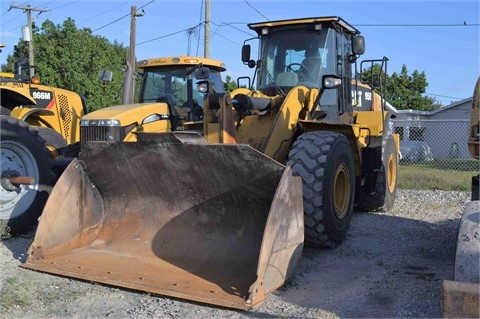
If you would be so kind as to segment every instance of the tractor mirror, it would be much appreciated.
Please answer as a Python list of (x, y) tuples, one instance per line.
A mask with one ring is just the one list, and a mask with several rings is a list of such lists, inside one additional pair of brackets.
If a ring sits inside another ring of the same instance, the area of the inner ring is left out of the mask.
[(358, 36), (353, 37), (352, 42), (352, 50), (353, 54), (357, 55), (361, 55), (365, 53), (365, 38), (362, 36), (358, 35)]
[(209, 69), (205, 67), (201, 67), (197, 69), (194, 74), (195, 79), (208, 79), (209, 75)]
[(250, 60), (251, 48), (252, 47), (248, 44), (244, 44), (242, 47), (242, 53), (241, 51), (242, 57), (241, 56), (243, 64), (248, 64)]

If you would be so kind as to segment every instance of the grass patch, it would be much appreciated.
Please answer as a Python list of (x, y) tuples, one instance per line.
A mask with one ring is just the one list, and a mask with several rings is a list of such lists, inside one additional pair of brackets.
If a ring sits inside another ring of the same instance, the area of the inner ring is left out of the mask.
[(22, 272), (21, 274), (19, 273), (14, 276), (10, 277), (5, 281), (4, 285), (1, 290), (0, 297), (0, 313), (4, 314), (8, 313), (17, 308), (23, 308), (31, 306), (33, 304), (35, 297), (35, 293), (32, 288), (32, 281), (29, 275)]
[[(479, 173), (479, 162), (472, 160), (436, 160), (429, 162), (424, 162), (420, 164), (400, 164), (398, 174), (398, 188), (403, 189), (434, 189), (450, 191), (471, 191), (471, 178)], [(457, 161), (462, 164), (458, 169), (451, 169), (452, 165), (452, 161)]]
[(70, 301), (85, 296), (91, 287), (90, 285), (80, 283), (74, 285), (75, 289), (72, 289), (71, 280), (63, 278), (52, 278), (52, 280), (47, 280), (36, 278), (35, 272), (27, 271), (21, 271), (10, 277), (5, 280), (3, 286), (0, 286), (0, 317), (4, 319), (3, 315), (26, 311), (34, 309), (41, 309), (49, 311), (53, 314), (60, 312), (63, 313), (62, 309), (59, 310), (59, 306), (62, 307)]
[(436, 169), (444, 170), (461, 171), (467, 171), (472, 172), (480, 170), (480, 161), (473, 159), (462, 159), (464, 158), (452, 159), (444, 158), (442, 159), (436, 159), (432, 161), (414, 162), (401, 162), (402, 167), (407, 167), (411, 166), (416, 167), (422, 167)]

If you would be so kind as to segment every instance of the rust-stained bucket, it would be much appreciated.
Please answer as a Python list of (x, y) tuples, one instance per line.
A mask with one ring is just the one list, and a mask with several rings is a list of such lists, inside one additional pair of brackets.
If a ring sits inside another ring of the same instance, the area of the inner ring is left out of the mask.
[(184, 138), (178, 140), (173, 133), (141, 134), (137, 143), (91, 144), (67, 167), (51, 193), (44, 210), (26, 262), (22, 267), (46, 272), (221, 306), (247, 310), (257, 307), (268, 294), (283, 284), (293, 272), (301, 255), (303, 244), (303, 209), (300, 178), (292, 176), (290, 168), (286, 167), (245, 145), (196, 144)]

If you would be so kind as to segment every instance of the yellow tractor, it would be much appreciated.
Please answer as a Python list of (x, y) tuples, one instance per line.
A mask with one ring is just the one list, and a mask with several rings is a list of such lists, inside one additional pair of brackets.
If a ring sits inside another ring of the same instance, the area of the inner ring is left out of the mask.
[(221, 73), (226, 70), (225, 64), (221, 61), (205, 58), (188, 56), (152, 58), (140, 61), (138, 65), (142, 72), (142, 82), (138, 99), (138, 103), (113, 106), (89, 113), (82, 118), (80, 128), (82, 145), (92, 142), (136, 141), (138, 132), (167, 132), (191, 130), (201, 131), (203, 127), (203, 96), (208, 93), (206, 88), (219, 93), (224, 91)]
[[(248, 24), (259, 35), (259, 61), (250, 60), (248, 45), (242, 49), (242, 61), (257, 69), (256, 90), (241, 88), (230, 95), (210, 89), (203, 102), (202, 129), (177, 130), (170, 133), (150, 133), (135, 126), (136, 143), (117, 142), (128, 135), (130, 127), (118, 123), (106, 136), (83, 144), (80, 156), (70, 164), (57, 183), (45, 208), (26, 262), (22, 266), (26, 268), (216, 305), (246, 310), (257, 308), (266, 297), (294, 274), (305, 243), (317, 247), (332, 247), (341, 243), (348, 231), (354, 206), (372, 209), (389, 209), (395, 200), (398, 157), (398, 136), (390, 134), (384, 100), (375, 97), (371, 88), (365, 91), (361, 102), (354, 98), (366, 86), (352, 77), (352, 65), (364, 51), (364, 40), (358, 31), (338, 16)], [(311, 80), (298, 69), (297, 62), (313, 46), (320, 52), (317, 68), (309, 66)], [(103, 121), (115, 119), (106, 115)]]
[(0, 220), (0, 237), (6, 237), (20, 233), (36, 222), (54, 182), (56, 169), (64, 156), (76, 155), (79, 149), (80, 131), (80, 119), (87, 111), (85, 99), (77, 93), (41, 84), (38, 78), (31, 79), (19, 72), (15, 74), (7, 73), (0, 73), (0, 99), (1, 113), (0, 117), (1, 141), (1, 155)]

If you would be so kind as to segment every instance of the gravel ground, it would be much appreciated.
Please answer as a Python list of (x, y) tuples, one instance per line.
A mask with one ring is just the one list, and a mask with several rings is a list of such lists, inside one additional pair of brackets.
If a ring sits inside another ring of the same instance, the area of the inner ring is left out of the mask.
[(388, 213), (355, 213), (347, 239), (337, 248), (330, 250), (305, 249), (296, 274), (292, 280), (269, 296), (257, 310), (245, 312), (216, 307), (87, 282), (45, 274), (18, 267), (25, 259), (26, 250), (33, 240), (34, 229), (28, 234), (0, 242), (0, 318), (187, 318), (373, 318), (437, 318), (441, 316), (441, 284), (444, 279), (452, 279), (453, 271), (457, 229), (464, 204), (469, 200), (470, 192), (399, 190), (394, 208)]

